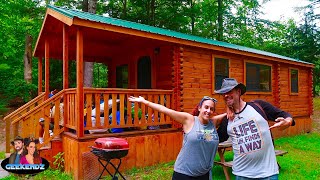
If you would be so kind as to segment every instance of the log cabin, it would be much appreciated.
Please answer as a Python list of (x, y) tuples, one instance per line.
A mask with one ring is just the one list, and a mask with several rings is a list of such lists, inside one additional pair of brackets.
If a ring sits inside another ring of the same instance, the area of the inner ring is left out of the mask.
[[(44, 118), (44, 143), (38, 146), (41, 156), (51, 161), (58, 152), (64, 152), (65, 171), (72, 174), (75, 179), (90, 179), (98, 177), (102, 169), (95, 156), (89, 151), (96, 138), (103, 137), (119, 137), (124, 138), (128, 141), (130, 148), (128, 155), (124, 157), (120, 170), (126, 170), (134, 167), (138, 168), (175, 160), (182, 144), (182, 132), (179, 125), (168, 117), (143, 105), (126, 102), (129, 95), (143, 96), (147, 99), (178, 111), (190, 112), (199, 102), (203, 96), (211, 96), (218, 99), (216, 113), (224, 113), (225, 109), (222, 96), (214, 93), (214, 89), (219, 89), (223, 78), (228, 77), (235, 78), (247, 86), (247, 93), (243, 96), (244, 100), (263, 99), (292, 114), (297, 124), (283, 131), (273, 130), (274, 137), (294, 135), (311, 131), (311, 116), (313, 112), (313, 64), (299, 60), (263, 51), (159, 28), (127, 21), (49, 5), (47, 9), (34, 51), (34, 57), (38, 57), (38, 96), (6, 117), (6, 152), (10, 152), (10, 141), (17, 135), (39, 137), (39, 118)], [(107, 88), (100, 88), (84, 87), (83, 67), (85, 62), (104, 63), (108, 69)], [(52, 97), (48, 98), (50, 86), (50, 63), (53, 59), (62, 61), (63, 71), (63, 89)], [(69, 64), (73, 60), (76, 65), (76, 87), (71, 88), (69, 84)], [(58, 107), (63, 96), (63, 111), (56, 111), (55, 116), (49, 116), (52, 106)], [(100, 130), (106, 130), (121, 127), (123, 131), (116, 133), (94, 133)], [(49, 136), (49, 126), (51, 120), (54, 125), (53, 136)], [(64, 120), (64, 126), (59, 126), (60, 115)], [(97, 116), (92, 118), (93, 111), (96, 115), (104, 113), (104, 117)], [(108, 102), (108, 106), (99, 104), (101, 100)], [(51, 144), (51, 148), (42, 148), (46, 144)]]

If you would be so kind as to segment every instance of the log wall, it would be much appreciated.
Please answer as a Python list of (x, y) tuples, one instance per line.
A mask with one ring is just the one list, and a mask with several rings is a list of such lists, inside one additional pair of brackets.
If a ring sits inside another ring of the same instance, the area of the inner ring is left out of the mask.
[[(250, 101), (256, 99), (260, 99), (265, 100), (282, 109), (292, 114), (296, 122), (296, 126), (282, 132), (275, 132), (277, 138), (284, 135), (293, 135), (311, 131), (311, 127), (312, 123), (311, 119), (311, 115), (313, 111), (313, 105), (311, 96), (312, 92), (312, 70), (311, 68), (274, 61), (270, 61), (256, 58), (236, 55), (229, 53), (225, 53), (191, 47), (183, 47), (183, 58), (184, 60), (182, 64), (183, 74), (181, 79), (183, 83), (182, 87), (182, 109), (187, 112), (191, 112), (194, 107), (201, 100), (203, 96), (212, 96), (218, 100), (216, 111), (219, 114), (225, 111), (224, 101), (222, 96), (214, 93), (212, 89), (212, 83), (214, 82), (212, 62), (214, 57), (229, 59), (229, 77), (238, 79), (236, 80), (245, 84), (245, 63), (250, 62), (260, 64), (266, 64), (271, 66), (271, 84), (272, 92), (247, 92), (242, 98), (246, 101)], [(299, 93), (290, 93), (289, 68), (299, 69)]]

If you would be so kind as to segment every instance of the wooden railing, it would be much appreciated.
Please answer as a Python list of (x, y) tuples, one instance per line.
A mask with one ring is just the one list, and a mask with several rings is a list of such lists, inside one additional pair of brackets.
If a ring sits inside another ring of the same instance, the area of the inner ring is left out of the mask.
[[(70, 89), (66, 90), (63, 90), (58, 93), (52, 97), (46, 100), (40, 104), (36, 107), (30, 110), (18, 118), (13, 120), (10, 124), (18, 129), (19, 129), (18, 134), (23, 137), (33, 137), (38, 138), (44, 136), (44, 143), (38, 146), (40, 149), (44, 145), (48, 143), (56, 136), (63, 132), (63, 128), (59, 126), (59, 121), (60, 113), (59, 108), (61, 99), (67, 91), (71, 91), (74, 89)], [(43, 122), (44, 126), (43, 128), (44, 134), (40, 134), (42, 128), (39, 122), (40, 118), (42, 118), (45, 120)], [(53, 131), (53, 136), (50, 137), (49, 127), (51, 122), (54, 128)], [(54, 106), (57, 107), (55, 111), (55, 115), (51, 117), (51, 111)], [(7, 138), (7, 142), (10, 142), (10, 139), (13, 139), (14, 137), (10, 138)], [(9, 152), (10, 147), (10, 143), (8, 148), (5, 150)]]
[[(132, 103), (128, 101), (128, 96), (142, 96), (146, 99), (152, 102), (158, 103), (171, 109), (172, 95), (172, 90), (144, 90), (140, 89), (96, 88), (84, 88), (84, 97), (85, 107), (83, 107), (85, 112), (84, 119), (84, 130), (108, 129), (113, 128), (132, 128), (136, 127), (145, 128), (148, 126), (155, 126), (168, 124), (172, 124), (171, 118), (140, 103)], [(79, 119), (77, 119), (76, 104), (76, 89), (72, 88), (63, 90), (43, 102), (44, 94), (31, 101), (26, 105), (20, 108), (16, 111), (5, 117), (7, 124), (6, 151), (10, 152), (10, 142), (16, 135), (20, 135), (23, 137), (29, 137), (31, 136), (37, 138), (44, 136), (44, 142), (39, 148), (50, 141), (56, 136), (60, 134), (65, 130), (72, 131), (76, 131), (79, 124)], [(40, 133), (41, 127), (39, 121), (42, 117), (44, 121), (44, 135)], [(53, 136), (50, 137), (49, 132), (50, 123), (53, 123)], [(10, 125), (16, 129), (15, 133), (10, 133)], [(63, 116), (63, 127), (58, 123)], [(54, 106), (55, 110), (54, 116), (50, 114)], [(63, 108), (60, 111), (60, 103), (62, 103)]]
[(44, 101), (45, 97), (45, 93), (41, 93), (41, 94), (16, 110), (11, 113), (4, 118), (4, 120), (6, 123), (6, 152), (9, 153), (10, 147), (10, 143), (13, 138), (18, 135), (18, 127), (17, 125), (13, 126), (11, 126), (11, 122), (19, 118), (31, 110), (36, 107)]
[(167, 107), (171, 109), (172, 90), (157, 90), (153, 89), (149, 90), (135, 89), (120, 89), (114, 88), (102, 89), (84, 88), (85, 98), (85, 125), (86, 123), (85, 130), (114, 128), (120, 128), (139, 127), (143, 128), (149, 126), (154, 126), (167, 124), (171, 124), (172, 122), (171, 118), (140, 103), (132, 103), (128, 101), (128, 96), (142, 96), (146, 99), (152, 102), (158, 103)]

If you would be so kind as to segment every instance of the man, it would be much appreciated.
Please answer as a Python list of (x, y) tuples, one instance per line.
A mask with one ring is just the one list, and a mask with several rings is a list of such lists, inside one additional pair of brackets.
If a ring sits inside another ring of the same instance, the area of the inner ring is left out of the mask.
[(10, 155), (9, 160), (9, 164), (20, 164), (20, 161), (21, 155), (23, 151), (24, 144), (23, 140), (24, 140), (22, 137), (18, 136), (16, 136), (14, 140), (10, 143), (14, 146), (15, 152)]
[[(284, 129), (294, 125), (295, 123), (290, 114), (279, 109), (267, 102), (261, 100), (257, 100), (253, 102), (244, 102), (241, 97), (246, 91), (246, 86), (232, 78), (225, 78), (222, 83), (222, 86), (220, 90), (216, 90), (215, 93), (222, 94), (228, 109), (235, 114), (232, 115), (228, 115), (229, 119), (222, 122), (219, 128), (219, 138), (222, 140), (226, 140), (230, 136), (232, 141), (232, 145), (234, 154), (233, 165), (233, 173), (236, 177), (236, 180), (248, 180), (252, 178), (263, 179), (278, 179), (279, 172), (270, 129), (275, 128)], [(269, 127), (267, 120), (273, 120), (276, 122), (273, 126)]]

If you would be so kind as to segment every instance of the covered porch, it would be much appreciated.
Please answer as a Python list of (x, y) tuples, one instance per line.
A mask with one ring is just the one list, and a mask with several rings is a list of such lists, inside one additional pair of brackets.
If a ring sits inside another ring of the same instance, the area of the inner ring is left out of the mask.
[[(149, 100), (180, 111), (181, 75), (180, 62), (182, 58), (180, 48), (157, 34), (147, 34), (141, 31), (105, 23), (97, 16), (72, 10), (65, 12), (60, 8), (49, 6), (34, 50), (34, 57), (38, 57), (38, 96), (6, 117), (6, 152), (10, 152), (10, 142), (17, 134), (26, 137), (32, 136), (37, 138), (41, 137), (39, 119), (43, 119), (44, 143), (38, 145), (40, 149), (49, 143), (58, 142), (50, 151), (42, 150), (41, 155), (50, 160), (57, 152), (64, 152), (65, 166), (66, 171), (73, 173), (75, 179), (83, 179), (93, 167), (100, 164), (91, 164), (96, 157), (92, 156), (89, 146), (94, 144), (95, 138), (113, 136), (126, 138), (131, 147), (125, 163), (121, 169), (146, 166), (161, 162), (166, 162), (174, 160), (181, 146), (182, 134), (178, 125), (171, 118), (140, 104), (128, 102), (128, 96), (142, 96)], [(108, 68), (107, 81), (105, 88), (84, 87), (84, 67), (86, 62), (104, 63)], [(63, 70), (62, 74), (63, 80), (63, 88), (56, 94), (49, 98), (49, 94), (52, 89), (50, 85), (50, 61), (62, 61)], [(70, 71), (70, 62), (76, 62), (76, 86), (72, 88), (69, 83)], [(53, 135), (49, 135), (51, 124), (53, 125)], [(52, 111), (55, 106), (55, 112), (53, 116)], [(62, 110), (57, 109), (62, 104)], [(78, 18), (84, 15), (88, 17)], [(63, 125), (60, 123), (63, 118)]]

